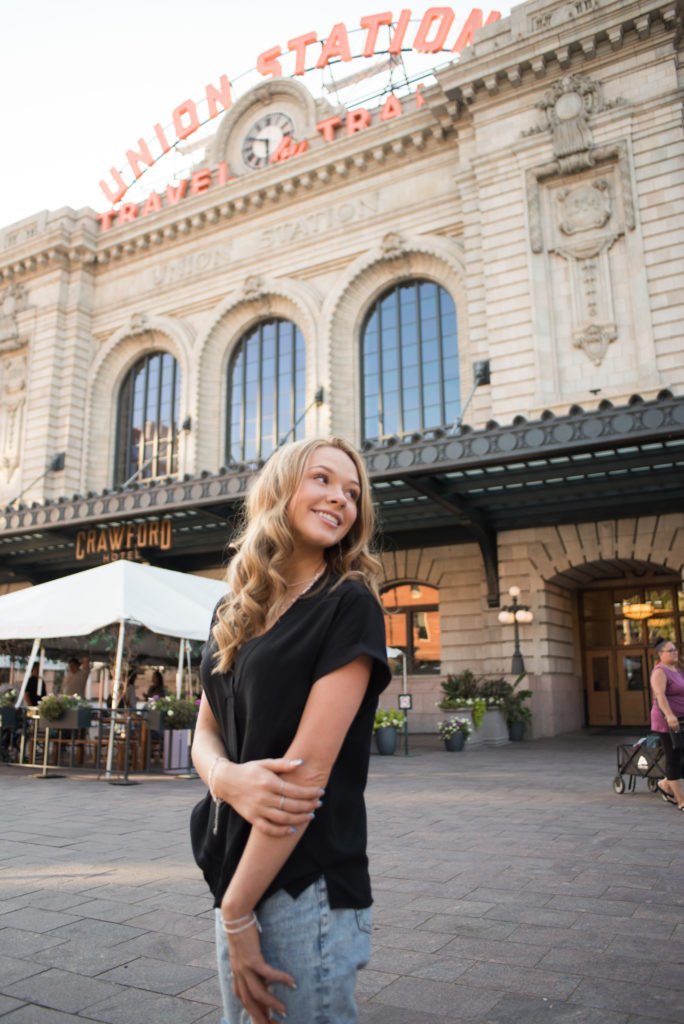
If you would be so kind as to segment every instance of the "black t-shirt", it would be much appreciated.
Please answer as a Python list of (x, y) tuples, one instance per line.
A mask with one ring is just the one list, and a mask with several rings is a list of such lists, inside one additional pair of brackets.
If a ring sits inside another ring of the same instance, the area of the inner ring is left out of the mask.
[(38, 704), (38, 691), (39, 677), (30, 675), (26, 685), (25, 695), (28, 699), (31, 705), (34, 706)]
[[(212, 673), (216, 647), (212, 637), (206, 647), (201, 668), (204, 691), (223, 738), (228, 756), (234, 763), (284, 755), (295, 735), (309, 694), (316, 681), (365, 654), (373, 659), (370, 680), (363, 702), (348, 731), (328, 781), (321, 808), (263, 898), (283, 888), (294, 898), (322, 874), (325, 878), (331, 907), (364, 908), (372, 903), (366, 851), (366, 816), (363, 795), (367, 778), (373, 720), (379, 694), (389, 682), (383, 612), (364, 583), (347, 580), (334, 587), (331, 579), (319, 590), (298, 599), (265, 634), (244, 643), (228, 673)], [(221, 804), (217, 844), (203, 870), (218, 907), (243, 852), (251, 827), (231, 806)]]

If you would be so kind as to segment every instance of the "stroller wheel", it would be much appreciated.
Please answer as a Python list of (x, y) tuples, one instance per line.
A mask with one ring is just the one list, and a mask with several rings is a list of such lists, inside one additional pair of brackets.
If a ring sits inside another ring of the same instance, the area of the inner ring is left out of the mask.
[(621, 775), (619, 775), (614, 778), (613, 783), (613, 787), (614, 791), (618, 794), (624, 793), (625, 789), (625, 783)]
[(652, 793), (656, 793), (658, 790), (658, 780), (654, 778), (648, 778), (647, 783), (648, 790)]

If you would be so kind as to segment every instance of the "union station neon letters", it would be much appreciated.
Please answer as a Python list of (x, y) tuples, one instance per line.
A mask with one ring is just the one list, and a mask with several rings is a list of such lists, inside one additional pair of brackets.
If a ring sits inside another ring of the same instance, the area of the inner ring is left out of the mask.
[[(360, 28), (367, 30), (361, 57), (367, 58), (375, 55), (380, 28), (393, 26), (387, 50), (379, 51), (397, 55), (408, 48), (420, 53), (439, 53), (446, 49), (447, 38), (454, 22), (454, 13), (451, 7), (431, 7), (423, 14), (411, 46), (406, 39), (411, 17), (411, 9), (402, 9), (397, 19), (390, 10), (360, 18)], [(176, 140), (171, 144), (160, 123), (155, 123), (153, 130), (159, 152), (155, 155), (143, 137), (138, 139), (137, 148), (128, 149), (125, 155), (128, 167), (137, 181), (144, 172), (140, 165), (150, 167), (176, 144), (195, 132), (203, 123), (196, 102), (187, 98), (173, 110), (171, 117)], [(339, 21), (331, 29), (321, 46), (314, 67), (321, 70), (332, 61), (349, 61), (353, 60), (347, 27)], [(490, 24), (500, 18), (499, 12), (492, 10), (484, 23), (482, 9), (472, 8), (449, 52), (457, 53), (472, 43), (475, 32), (485, 24)], [(205, 121), (218, 115), (220, 106), (225, 112), (232, 104), (231, 85), (227, 75), (222, 74), (218, 86), (210, 82), (204, 89), (208, 116)], [(295, 55), (295, 76), (306, 74), (309, 48), (319, 43), (317, 32), (311, 31), (287, 40), (287, 51)], [(281, 46), (274, 46), (262, 52), (257, 59), (257, 72), (266, 77), (280, 77), (284, 72), (279, 58), (285, 56)], [(129, 187), (120, 171), (112, 167), (110, 172), (115, 188), (102, 179), (99, 184), (108, 201), (114, 205), (124, 197)], [(197, 171), (190, 180), (190, 194), (206, 190), (210, 184), (210, 171)], [(349, 116), (353, 117), (353, 131), (358, 130), (371, 122), (368, 111), (356, 110), (347, 115), (347, 131), (350, 135)], [(333, 141), (337, 120), (333, 118), (317, 126), (326, 141)], [(301, 143), (280, 150), (279, 161), (304, 151)], [(112, 223), (113, 212), (101, 216), (102, 229), (106, 230)], [(220, 165), (218, 185), (229, 179), (226, 165)], [(161, 199), (158, 206), (144, 204), (139, 213), (144, 214), (161, 208)], [(121, 223), (134, 218), (138, 211), (128, 209)], [(188, 186), (185, 181), (183, 195)]]

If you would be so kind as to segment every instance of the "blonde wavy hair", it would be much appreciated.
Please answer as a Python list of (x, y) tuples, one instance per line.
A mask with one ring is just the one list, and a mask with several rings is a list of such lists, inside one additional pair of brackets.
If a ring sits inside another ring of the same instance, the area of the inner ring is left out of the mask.
[(356, 520), (340, 543), (324, 550), (326, 569), (316, 589), (320, 588), (330, 576), (337, 577), (335, 586), (347, 579), (358, 579), (366, 585), (380, 603), (379, 581), (382, 570), (381, 562), (369, 551), (374, 529), (374, 515), (368, 478), (363, 460), (350, 444), (341, 438), (331, 437), (294, 442), (275, 452), (263, 467), (249, 491), (241, 529), (230, 545), (237, 550), (225, 574), (230, 591), (219, 607), (213, 633), (217, 648), (215, 671), (224, 672), (230, 669), (242, 644), (264, 631), (270, 608), (287, 594), (287, 586), (281, 571), (295, 548), (288, 515), (288, 507), (302, 480), (309, 458), (319, 448), (330, 447), (340, 450), (351, 459), (357, 472), (360, 486)]

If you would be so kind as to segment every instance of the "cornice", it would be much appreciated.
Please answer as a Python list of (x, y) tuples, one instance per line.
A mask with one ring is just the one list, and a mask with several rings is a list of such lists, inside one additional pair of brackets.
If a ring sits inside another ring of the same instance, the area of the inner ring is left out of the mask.
[(661, 23), (666, 32), (674, 32), (684, 19), (681, 0), (659, 3), (647, 0), (614, 0), (600, 6), (598, 2), (582, 13), (575, 12), (580, 3), (528, 3), (514, 9), (510, 16), (480, 31), (473, 45), (462, 52), (459, 61), (437, 72), (436, 77), (446, 96), (463, 110), (471, 107), (477, 102), (517, 88), (533, 76), (533, 81), (567, 70), (580, 54), (585, 61), (594, 58), (602, 45), (616, 52), (633, 39), (640, 41), (648, 39), (657, 23)]
[[(283, 202), (296, 201), (353, 179), (360, 181), (381, 168), (390, 167), (421, 152), (431, 150), (456, 136), (452, 116), (456, 107), (445, 117), (439, 101), (432, 107), (428, 101), (419, 110), (407, 111), (399, 117), (373, 125), (349, 137), (341, 137), (333, 143), (318, 145), (296, 158), (255, 174), (247, 174), (195, 197), (188, 197), (171, 207), (99, 233), (93, 210), (80, 211), (76, 229), (71, 233), (63, 227), (53, 232), (48, 243), (45, 235), (26, 240), (5, 256), (0, 255), (0, 282), (9, 281), (42, 271), (54, 264), (72, 269), (81, 264), (93, 271), (187, 239), (190, 235), (226, 222), (263, 212)], [(430, 99), (428, 89), (423, 96)]]

